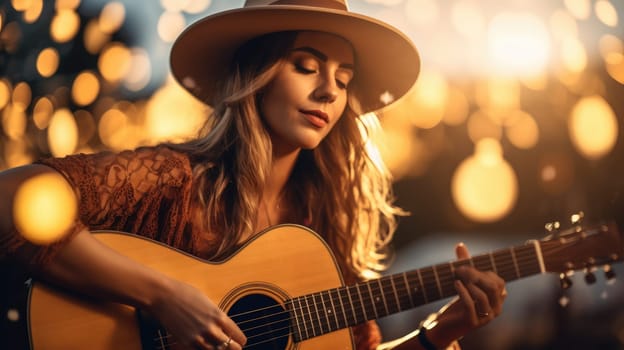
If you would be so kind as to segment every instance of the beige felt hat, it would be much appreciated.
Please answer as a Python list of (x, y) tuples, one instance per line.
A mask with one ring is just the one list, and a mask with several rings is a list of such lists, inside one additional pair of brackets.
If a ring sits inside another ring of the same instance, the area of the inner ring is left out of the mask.
[(173, 75), (181, 85), (197, 98), (209, 105), (214, 105), (216, 83), (225, 73), (236, 50), (247, 41), (255, 37), (274, 32), (304, 30), (322, 31), (338, 35), (351, 42), (355, 51), (355, 71), (357, 83), (353, 87), (353, 91), (360, 101), (363, 112), (379, 110), (390, 102), (403, 96), (414, 84), (420, 70), (420, 60), (416, 49), (411, 41), (397, 29), (385, 23), (370, 17), (348, 11), (346, 0), (247, 0), (244, 7), (217, 13), (203, 18), (189, 26), (174, 42), (171, 53), (170, 62)]

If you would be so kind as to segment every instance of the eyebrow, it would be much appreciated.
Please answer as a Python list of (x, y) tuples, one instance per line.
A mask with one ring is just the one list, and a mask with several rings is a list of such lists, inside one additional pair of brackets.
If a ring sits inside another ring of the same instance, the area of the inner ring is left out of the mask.
[[(319, 59), (325, 63), (328, 59), (327, 55), (320, 51), (316, 49), (311, 47), (305, 46), (306, 47), (302, 47), (296, 48), (292, 50), (293, 52), (297, 51), (310, 53), (311, 54), (315, 56)], [(340, 63), (339, 67), (351, 70), (354, 70), (354, 65), (349, 63)]]

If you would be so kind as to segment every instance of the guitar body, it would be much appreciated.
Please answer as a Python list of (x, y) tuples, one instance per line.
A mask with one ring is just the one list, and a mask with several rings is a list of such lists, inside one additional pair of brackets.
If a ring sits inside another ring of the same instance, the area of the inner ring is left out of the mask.
[[(259, 297), (283, 306), (285, 301), (294, 297), (341, 286), (343, 282), (333, 255), (320, 237), (308, 229), (293, 225), (282, 225), (259, 234), (236, 253), (226, 260), (218, 263), (208, 262), (151, 240), (120, 232), (103, 232), (94, 234), (99, 240), (113, 249), (139, 262), (174, 278), (192, 285), (202, 291), (225, 311), (238, 307), (237, 301)], [(157, 349), (159, 340), (154, 346), (142, 342), (135, 309), (121, 304), (105, 303), (70, 294), (41, 283), (34, 283), (31, 292), (28, 311), (29, 330), (32, 349), (60, 350), (83, 349), (101, 350), (124, 349)], [(346, 328), (296, 343), (291, 335), (280, 349), (354, 349), (350, 328)], [(257, 345), (253, 349), (276, 349), (274, 345)]]

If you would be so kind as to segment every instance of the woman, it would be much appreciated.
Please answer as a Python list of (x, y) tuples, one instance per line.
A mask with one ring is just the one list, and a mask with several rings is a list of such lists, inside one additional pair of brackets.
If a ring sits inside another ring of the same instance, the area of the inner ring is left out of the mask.
[[(2, 204), (2, 253), (51, 283), (107, 300), (125, 303), (149, 312), (185, 346), (204, 349), (242, 349), (247, 338), (232, 320), (201, 292), (189, 285), (141, 265), (102, 245), (88, 233), (95, 229), (122, 230), (152, 238), (205, 259), (222, 260), (263, 229), (281, 223), (305, 224), (323, 236), (336, 256), (346, 283), (353, 283), (382, 270), (395, 226), (395, 216), (403, 213), (391, 204), (390, 175), (375, 156), (374, 135), (377, 126), (369, 112), (382, 108), (389, 97), (399, 98), (414, 84), (418, 71), (418, 56), (411, 42), (394, 28), (370, 18), (348, 12), (344, 1), (292, 0), (262, 4), (258, 1), (248, 1), (244, 8), (216, 14), (194, 24), (181, 35), (173, 46), (171, 59), (173, 76), (189, 91), (214, 109), (200, 138), (181, 144), (168, 144), (112, 154), (78, 155), (60, 159), (50, 159), (2, 173), (0, 180), (3, 200), (8, 203), (23, 180), (42, 173), (61, 173), (76, 192), (80, 209), (74, 225), (62, 241), (48, 246), (35, 246), (22, 238), (12, 224), (11, 203)], [(416, 333), (386, 346), (404, 349), (429, 349), (451, 347), (464, 334), (489, 322), (500, 313), (505, 295), (503, 281), (491, 272), (481, 272), (471, 268), (459, 268), (455, 285), (459, 296)], [(353, 327), (357, 349), (373, 349), (380, 344), (380, 334), (373, 321)], [(467, 249), (460, 244), (457, 248), (458, 258), (468, 257)]]

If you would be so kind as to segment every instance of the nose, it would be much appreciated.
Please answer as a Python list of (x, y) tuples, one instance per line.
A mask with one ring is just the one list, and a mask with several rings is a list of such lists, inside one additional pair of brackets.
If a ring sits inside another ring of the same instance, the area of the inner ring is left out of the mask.
[(314, 90), (314, 97), (319, 101), (326, 103), (332, 103), (337, 99), (338, 95), (338, 86), (333, 78), (323, 78), (320, 82), (318, 87)]

